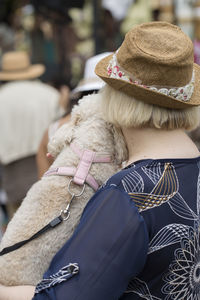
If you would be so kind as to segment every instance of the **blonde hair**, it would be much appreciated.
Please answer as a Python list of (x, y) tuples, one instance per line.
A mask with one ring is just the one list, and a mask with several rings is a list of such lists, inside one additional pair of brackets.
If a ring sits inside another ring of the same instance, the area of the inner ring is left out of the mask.
[(146, 127), (169, 130), (181, 128), (189, 131), (195, 128), (199, 125), (199, 107), (192, 107), (185, 109), (171, 109), (160, 107), (136, 100), (136, 99), (127, 95), (126, 94), (114, 89), (106, 84), (100, 92), (102, 97), (102, 107), (104, 118), (109, 122), (113, 124), (118, 127), (127, 127), (142, 128)]

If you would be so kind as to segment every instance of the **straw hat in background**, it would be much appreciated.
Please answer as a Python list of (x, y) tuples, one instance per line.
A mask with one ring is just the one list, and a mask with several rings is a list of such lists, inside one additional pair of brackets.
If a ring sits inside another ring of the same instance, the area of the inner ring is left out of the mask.
[(186, 34), (182, 32), (180, 28), (167, 22), (149, 22), (133, 27), (126, 35), (121, 47), (114, 53), (106, 57), (99, 62), (96, 67), (96, 74), (109, 85), (115, 89), (144, 102), (164, 107), (176, 109), (183, 109), (192, 106), (200, 105), (200, 66), (194, 64), (193, 49), (193, 43)]
[(84, 71), (84, 75), (83, 79), (79, 82), (76, 88), (72, 90), (72, 95), (79, 93), (85, 92), (93, 90), (98, 90), (102, 88), (104, 84), (104, 81), (103, 81), (96, 75), (94, 69), (95, 71), (96, 64), (102, 59), (107, 56), (111, 54), (111, 52), (107, 52), (96, 55), (90, 58), (86, 61)]
[(2, 57), (0, 75), (0, 80), (2, 81), (19, 80), (23, 80), (36, 78), (40, 76), (44, 73), (45, 69), (44, 65), (40, 64), (37, 64), (31, 65), (29, 57), (27, 53), (23, 51), (12, 51), (5, 53)]

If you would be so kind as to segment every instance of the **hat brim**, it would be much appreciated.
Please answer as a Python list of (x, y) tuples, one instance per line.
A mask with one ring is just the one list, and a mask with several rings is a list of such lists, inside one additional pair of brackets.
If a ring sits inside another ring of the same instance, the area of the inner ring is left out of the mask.
[(37, 65), (32, 65), (26, 69), (19, 71), (14, 72), (12, 71), (8, 72), (4, 71), (0, 72), (0, 80), (3, 81), (16, 80), (20, 80), (31, 79), (36, 78), (42, 75), (45, 71), (45, 69), (44, 65), (40, 64), (35, 64)]
[(168, 108), (179, 109), (183, 109), (188, 108), (191, 106), (196, 106), (200, 105), (200, 66), (194, 63), (195, 80), (193, 93), (189, 101), (185, 102), (163, 94), (157, 92), (133, 83), (125, 81), (120, 79), (110, 78), (107, 71), (107, 67), (109, 63), (112, 58), (113, 54), (111, 54), (103, 59), (96, 65), (95, 72), (97, 75), (109, 85), (115, 89), (120, 91), (138, 100), (142, 101), (146, 103), (155, 105)]

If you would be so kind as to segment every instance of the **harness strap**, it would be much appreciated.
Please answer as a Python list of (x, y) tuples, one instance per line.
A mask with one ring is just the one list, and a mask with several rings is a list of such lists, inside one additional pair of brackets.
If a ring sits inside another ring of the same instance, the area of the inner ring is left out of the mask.
[[(59, 167), (57, 168), (52, 168), (47, 171), (43, 176), (55, 175), (66, 176), (71, 176), (73, 177), (76, 173), (77, 169), (74, 167)], [(98, 184), (94, 178), (91, 174), (88, 174), (86, 178), (85, 177), (85, 182), (89, 185), (96, 191), (98, 188)]]
[(79, 185), (83, 185), (89, 172), (91, 166), (94, 158), (94, 152), (93, 152), (89, 150), (84, 150), (81, 157), (75, 174), (73, 179), (74, 183), (78, 184)]
[(79, 185), (83, 185), (84, 183), (85, 182), (91, 186), (95, 191), (97, 190), (99, 186), (94, 177), (90, 174), (89, 173), (90, 168), (93, 162), (97, 163), (106, 163), (111, 162), (111, 156), (101, 153), (100, 154), (90, 150), (86, 149), (80, 149), (80, 148), (76, 143), (72, 143), (71, 142), (70, 147), (74, 152), (80, 159), (79, 163), (77, 167), (78, 168), (72, 167), (66, 167), (50, 168), (44, 175), (44, 176), (55, 175), (60, 175), (73, 176), (73, 182)]
[(90, 150), (85, 150), (80, 149), (80, 148), (77, 143), (74, 142), (70, 144), (70, 148), (74, 151), (74, 154), (75, 152), (80, 159), (84, 151), (89, 151), (93, 153), (94, 154), (93, 161), (93, 162), (98, 163), (102, 163), (100, 162), (104, 163), (111, 162), (111, 156), (106, 153), (100, 153), (94, 152)]
[[(43, 176), (56, 175), (65, 175), (74, 177), (73, 182), (79, 185), (83, 185), (85, 181), (96, 191), (98, 188), (98, 184), (93, 176), (89, 174), (89, 170), (93, 162), (106, 163), (111, 161), (111, 156), (103, 154), (99, 154), (90, 150), (86, 149), (81, 150), (75, 142), (70, 144), (71, 149), (75, 152), (80, 159), (80, 161), (77, 168), (73, 167), (62, 167), (52, 168), (47, 171)], [(45, 226), (37, 232), (27, 239), (5, 248), (0, 251), (0, 256), (7, 254), (20, 248), (24, 245), (41, 235), (47, 231), (55, 227), (60, 224), (63, 220), (67, 220), (69, 216), (69, 207), (74, 197), (78, 197), (81, 196), (84, 190), (84, 186), (81, 193), (77, 195), (71, 193), (71, 200), (67, 207), (64, 211), (61, 211), (61, 214), (50, 222)], [(70, 187), (71, 179), (68, 186), (68, 191)]]

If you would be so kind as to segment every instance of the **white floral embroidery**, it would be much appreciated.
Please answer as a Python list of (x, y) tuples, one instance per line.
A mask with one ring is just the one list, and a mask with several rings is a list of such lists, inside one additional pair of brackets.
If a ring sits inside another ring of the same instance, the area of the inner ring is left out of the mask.
[(48, 277), (50, 278), (45, 278), (43, 279), (37, 284), (35, 292), (36, 294), (40, 292), (45, 289), (49, 288), (57, 284), (67, 280), (76, 274), (80, 273), (79, 272), (79, 267), (77, 263), (71, 263), (66, 266), (65, 266), (56, 273), (50, 276)]
[(170, 88), (152, 86), (143, 84), (141, 80), (136, 79), (132, 74), (127, 74), (129, 73), (124, 70), (123, 71), (117, 60), (116, 54), (114, 53), (108, 65), (107, 70), (107, 74), (108, 74), (110, 78), (120, 79), (140, 86), (157, 92), (174, 98), (185, 102), (189, 101), (193, 93), (194, 89), (195, 76), (195, 72), (193, 71), (191, 80), (190, 81), (187, 85), (180, 87), (168, 87)]
[(161, 229), (153, 238), (150, 242), (149, 245), (148, 254), (159, 250), (170, 245), (177, 243), (181, 241), (181, 238), (184, 238), (189, 236), (189, 228), (187, 225), (179, 224), (170, 224)]
[(122, 184), (124, 188), (124, 190), (128, 193), (132, 192), (134, 190), (136, 192), (143, 192), (144, 190), (144, 182), (142, 178), (136, 171), (132, 171), (122, 179)]
[(173, 198), (172, 197), (168, 203), (170, 207), (174, 212), (177, 215), (182, 218), (190, 220), (197, 220), (198, 218), (198, 217), (188, 205), (179, 192), (175, 194)]
[[(148, 254), (150, 254), (173, 244), (179, 243), (174, 253), (174, 261), (169, 266), (168, 272), (163, 275), (164, 284), (161, 290), (165, 296), (161, 299), (168, 300), (200, 300), (200, 163), (198, 163), (199, 173), (197, 185), (197, 209), (195, 213), (188, 205), (179, 192), (179, 185), (175, 170), (171, 164), (173, 172), (173, 178), (172, 182), (174, 182), (176, 187), (175, 192), (166, 202), (174, 213), (181, 218), (193, 222), (192, 226), (181, 224), (170, 224), (162, 228), (152, 239), (149, 244), (149, 249)], [(137, 293), (141, 298), (148, 299), (160, 299), (151, 295), (147, 283), (135, 277), (129, 284), (126, 293)], [(142, 169), (155, 185), (156, 187), (159, 183), (161, 178), (163, 177), (160, 164), (157, 168), (153, 168), (143, 167)], [(155, 207), (153, 204), (149, 209)], [(168, 178), (167, 181), (169, 183)]]
[(145, 282), (136, 277), (129, 283), (129, 284), (125, 293), (134, 293), (138, 295), (142, 298), (148, 300), (161, 300), (160, 298), (156, 297), (151, 294), (147, 285)]
[(162, 175), (163, 171), (161, 168), (162, 166), (163, 168), (163, 164), (161, 167), (161, 163), (159, 163), (151, 162), (151, 163), (146, 166), (145, 166), (141, 168), (143, 171), (149, 178), (154, 184), (158, 184), (157, 183), (160, 179)]
[[(163, 280), (166, 282), (162, 289), (163, 294), (167, 294), (167, 296), (163, 299), (167, 300), (171, 299), (196, 300), (200, 300), (200, 204), (200, 171), (199, 173), (197, 187), (197, 215), (189, 208), (188, 213), (194, 221), (194, 227), (189, 227), (188, 236), (182, 237), (180, 241), (181, 248), (176, 249), (175, 254), (175, 261), (171, 264), (169, 268), (169, 272), (163, 276)], [(173, 212), (186, 219), (185, 214)], [(187, 210), (187, 206), (185, 206), (183, 210)], [(198, 162), (198, 166), (200, 170), (200, 165)]]
[(164, 299), (166, 300), (171, 299), (194, 300), (200, 300), (200, 264), (199, 233), (192, 229), (190, 229), (188, 238), (182, 238), (181, 243), (181, 248), (176, 249), (175, 254), (175, 261), (171, 264), (169, 268), (169, 272), (162, 278), (166, 283), (162, 289), (163, 294), (168, 294)]

